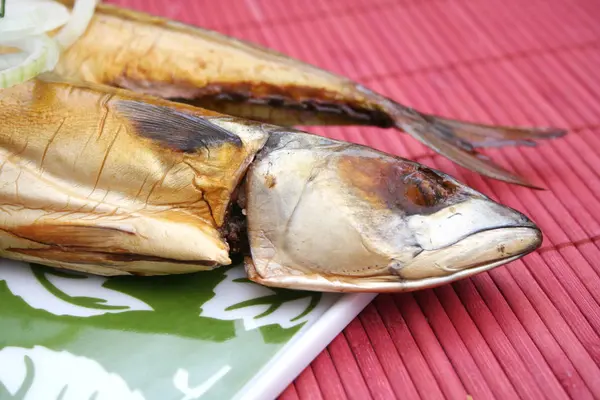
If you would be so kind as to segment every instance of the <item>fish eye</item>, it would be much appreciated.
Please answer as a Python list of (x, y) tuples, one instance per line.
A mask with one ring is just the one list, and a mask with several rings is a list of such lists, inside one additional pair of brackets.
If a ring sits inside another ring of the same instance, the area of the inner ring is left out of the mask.
[(403, 181), (405, 188), (404, 193), (407, 199), (415, 205), (422, 207), (434, 207), (440, 203), (444, 203), (454, 196), (459, 189), (458, 185), (453, 182), (434, 172), (429, 170), (418, 168), (413, 172), (405, 176)]

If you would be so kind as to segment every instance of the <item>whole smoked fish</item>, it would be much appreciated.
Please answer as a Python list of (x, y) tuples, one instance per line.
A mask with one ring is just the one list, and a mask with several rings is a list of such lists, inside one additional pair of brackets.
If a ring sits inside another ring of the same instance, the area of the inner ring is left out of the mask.
[[(535, 145), (535, 140), (562, 137), (566, 131), (553, 128), (524, 128), (482, 125), (443, 118), (426, 114), (400, 104), (348, 79), (268, 49), (214, 32), (142, 13), (100, 3), (86, 33), (62, 55), (56, 71), (65, 77), (105, 84), (195, 105), (231, 115), (285, 126), (302, 125), (358, 124), (400, 129), (461, 166), (496, 179), (535, 188), (530, 182), (504, 169), (476, 150), (480, 147), (514, 145)], [(68, 0), (61, 1), (69, 6), (72, 2)]]
[(90, 83), (72, 84), (42, 77), (0, 91), (0, 257), (103, 275), (155, 275), (194, 272), (231, 264), (234, 253), (244, 255), (248, 277), (259, 284), (293, 289), (368, 292), (407, 291), (433, 287), (477, 274), (524, 256), (539, 247), (543, 237), (536, 225), (519, 212), (501, 205), (447, 175), (414, 162), (361, 146), (257, 121), (251, 121), (126, 90)]

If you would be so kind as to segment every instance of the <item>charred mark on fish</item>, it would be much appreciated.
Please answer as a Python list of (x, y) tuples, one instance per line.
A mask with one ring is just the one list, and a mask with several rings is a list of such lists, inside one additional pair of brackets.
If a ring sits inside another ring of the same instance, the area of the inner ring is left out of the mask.
[(408, 198), (416, 205), (423, 207), (434, 207), (441, 202), (450, 200), (454, 198), (459, 190), (457, 185), (439, 174), (433, 173), (433, 171), (415, 167), (415, 171), (404, 178), (403, 183), (405, 186), (405, 192)]
[(130, 100), (117, 102), (117, 109), (132, 122), (136, 129), (137, 133), (149, 139), (154, 140), (176, 151), (191, 153), (201, 148), (208, 150), (212, 147), (227, 143), (242, 147), (242, 142), (239, 137), (223, 128), (214, 124), (207, 119), (187, 112), (157, 105)]
[(354, 189), (362, 193), (362, 198), (379, 205), (384, 205), (390, 209), (401, 209), (408, 215), (427, 215), (432, 214), (446, 207), (451, 203), (460, 202), (466, 195), (456, 183), (439, 174), (411, 162), (400, 163), (390, 163), (387, 159), (377, 158), (363, 158), (346, 155), (339, 159), (340, 171), (345, 172), (344, 178)]

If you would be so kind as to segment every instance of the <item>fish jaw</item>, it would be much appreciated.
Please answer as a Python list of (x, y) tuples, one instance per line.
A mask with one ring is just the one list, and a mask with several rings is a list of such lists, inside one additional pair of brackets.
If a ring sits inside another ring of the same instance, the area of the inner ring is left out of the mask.
[(372, 149), (303, 134), (288, 132), (284, 134), (274, 133), (249, 169), (246, 179), (248, 228), (251, 256), (246, 258), (246, 269), (250, 279), (264, 285), (306, 290), (341, 292), (397, 292), (417, 290), (437, 286), (475, 275), (515, 260), (537, 249), (542, 243), (542, 234), (533, 222), (517, 211), (499, 204), (442, 173), (410, 161), (384, 154)]
[[(507, 230), (506, 235), (511, 236), (515, 233), (521, 237), (514, 246), (515, 250), (521, 246), (521, 251), (504, 258), (494, 258), (480, 264), (474, 264), (468, 268), (462, 269), (446, 268), (453, 271), (448, 274), (414, 279), (404, 279), (400, 277), (362, 277), (358, 278), (335, 276), (328, 276), (320, 274), (302, 275), (291, 273), (287, 274), (283, 273), (272, 276), (263, 277), (255, 265), (252, 259), (248, 257), (244, 260), (248, 278), (257, 283), (268, 286), (302, 290), (329, 292), (346, 292), (379, 293), (408, 292), (433, 288), (471, 277), (517, 260), (535, 250), (540, 236), (540, 231), (524, 227), (522, 231)], [(424, 265), (424, 269), (442, 269), (433, 262), (428, 265)], [(278, 266), (283, 272), (287, 269), (282, 266)], [(502, 236), (498, 234), (498, 239), (502, 240)], [(490, 239), (481, 237), (472, 239)], [(501, 246), (507, 246), (504, 242)]]

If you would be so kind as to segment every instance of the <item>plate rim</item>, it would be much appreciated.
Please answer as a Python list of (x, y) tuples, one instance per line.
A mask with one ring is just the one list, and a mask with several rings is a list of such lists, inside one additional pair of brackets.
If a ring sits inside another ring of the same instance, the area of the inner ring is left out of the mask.
[[(300, 374), (347, 326), (378, 295), (371, 293), (358, 293), (354, 294), (346, 294), (337, 300), (315, 321), (310, 325), (302, 329), (275, 354), (234, 396), (233, 400), (254, 400), (273, 399), (279, 396)], [(285, 357), (285, 361), (281, 360)]]

